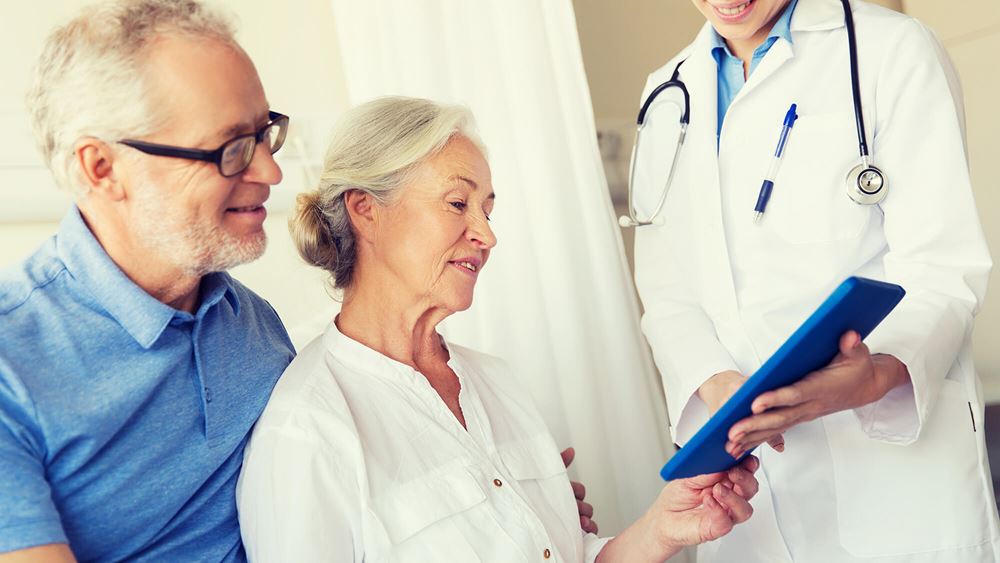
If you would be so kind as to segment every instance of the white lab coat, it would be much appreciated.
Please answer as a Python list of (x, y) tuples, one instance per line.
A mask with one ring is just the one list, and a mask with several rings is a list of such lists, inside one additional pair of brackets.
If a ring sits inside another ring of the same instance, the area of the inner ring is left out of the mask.
[[(983, 400), (969, 343), (973, 319), (984, 297), (991, 262), (974, 205), (966, 159), (961, 95), (950, 63), (931, 32), (912, 18), (866, 3), (854, 2), (863, 106), (873, 161), (889, 176), (889, 195), (880, 206), (857, 206), (846, 195), (845, 175), (859, 160), (851, 95), (846, 28), (839, 0), (800, 0), (791, 22), (792, 43), (777, 40), (728, 109), (717, 150), (717, 66), (711, 54), (711, 29), (707, 24), (690, 47), (650, 76), (643, 96), (670, 76), (678, 61), (685, 59), (680, 74), (691, 94), (691, 121), (673, 186), (662, 214), (664, 224), (637, 228), (635, 241), (636, 281), (645, 309), (642, 324), (664, 381), (675, 441), (683, 445), (707, 419), (707, 410), (695, 391), (712, 374), (731, 369), (751, 375), (838, 283), (853, 274), (899, 283), (908, 291), (903, 301), (866, 341), (873, 353), (893, 354), (907, 366), (913, 383), (892, 391), (877, 403), (804, 424), (786, 433), (786, 453), (759, 448), (763, 464), (753, 518), (726, 537), (699, 549), (699, 562), (862, 561), (924, 563), (1000, 561), (1000, 533), (983, 435)], [(754, 204), (776, 143), (784, 115), (792, 101), (798, 103), (798, 114), (765, 216), (758, 226), (752, 222)], [(659, 195), (651, 186), (637, 185), (637, 208), (647, 215)], [(653, 150), (668, 159), (673, 146)]]

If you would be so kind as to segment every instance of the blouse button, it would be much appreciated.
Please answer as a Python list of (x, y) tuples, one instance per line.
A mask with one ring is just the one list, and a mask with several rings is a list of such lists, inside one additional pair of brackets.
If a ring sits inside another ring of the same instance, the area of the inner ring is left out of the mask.
[(544, 548), (543, 555), (544, 559), (550, 559), (551, 557), (551, 552), (547, 547), (545, 550)]
[(502, 482), (500, 479), (496, 478), (493, 480), (493, 484), (498, 488), (502, 486)]

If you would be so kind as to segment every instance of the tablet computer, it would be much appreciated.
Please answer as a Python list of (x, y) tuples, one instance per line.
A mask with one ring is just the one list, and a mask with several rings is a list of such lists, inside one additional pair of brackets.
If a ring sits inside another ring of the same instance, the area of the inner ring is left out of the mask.
[(739, 462), (725, 451), (729, 429), (737, 422), (751, 415), (751, 404), (756, 397), (765, 392), (792, 384), (808, 374), (827, 365), (838, 354), (840, 337), (847, 331), (854, 330), (864, 338), (876, 327), (903, 298), (905, 291), (898, 285), (852, 276), (838, 286), (832, 293), (778, 349), (668, 462), (660, 472), (662, 479), (668, 480), (727, 470)]

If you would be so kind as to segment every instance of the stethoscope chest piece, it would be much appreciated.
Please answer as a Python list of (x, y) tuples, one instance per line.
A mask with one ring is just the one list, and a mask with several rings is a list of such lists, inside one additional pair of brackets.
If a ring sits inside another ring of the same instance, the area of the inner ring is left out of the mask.
[(887, 177), (880, 169), (866, 162), (862, 162), (849, 171), (846, 178), (848, 196), (855, 202), (864, 205), (874, 205), (883, 201), (888, 192), (888, 184)]

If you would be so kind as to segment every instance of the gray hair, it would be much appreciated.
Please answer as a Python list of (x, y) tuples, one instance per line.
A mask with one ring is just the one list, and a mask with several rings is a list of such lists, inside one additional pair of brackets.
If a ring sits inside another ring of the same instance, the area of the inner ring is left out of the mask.
[(359, 105), (344, 114), (334, 129), (317, 190), (298, 195), (296, 214), (289, 225), (297, 250), (304, 260), (331, 273), (333, 287), (339, 289), (351, 287), (357, 254), (355, 237), (344, 199), (345, 192), (357, 190), (367, 193), (381, 206), (393, 202), (412, 171), (420, 164), (440, 151), (454, 135), (460, 135), (469, 139), (485, 155), (485, 150), (475, 130), (474, 117), (465, 106), (443, 104), (424, 99), (401, 97), (384, 97)]
[(83, 195), (87, 190), (74, 163), (74, 145), (81, 138), (90, 137), (113, 141), (128, 137), (140, 137), (151, 134), (165, 119), (161, 111), (151, 107), (144, 65), (148, 54), (146, 47), (164, 33), (216, 40), (240, 49), (233, 36), (233, 26), (228, 18), (194, 0), (119, 0), (90, 6), (68, 24), (53, 31), (44, 44), (27, 97), (27, 102), (36, 141), (59, 186)]

